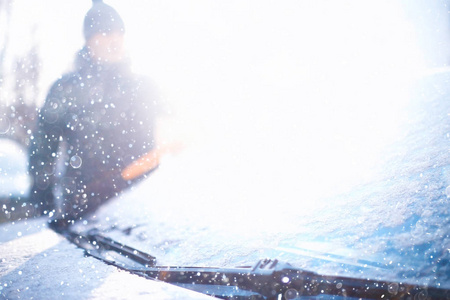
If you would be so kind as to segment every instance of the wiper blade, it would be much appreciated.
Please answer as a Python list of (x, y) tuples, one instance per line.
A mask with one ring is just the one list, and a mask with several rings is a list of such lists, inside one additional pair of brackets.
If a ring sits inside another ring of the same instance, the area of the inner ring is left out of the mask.
[(81, 248), (84, 249), (86, 254), (97, 258), (109, 264), (115, 265), (122, 268), (139, 267), (148, 267), (156, 265), (156, 258), (151, 255), (108, 238), (97, 232), (97, 230), (91, 230), (84, 234), (71, 231), (66, 231), (62, 233), (66, 238)]
[(68, 230), (62, 233), (72, 242), (84, 250), (86, 254), (94, 257), (106, 263), (128, 271), (137, 275), (162, 281), (223, 299), (294, 299), (298, 298), (325, 295), (371, 299), (417, 299), (450, 299), (450, 290), (398, 282), (393, 282), (335, 276), (322, 275), (309, 271), (294, 267), (287, 263), (269, 259), (261, 260), (254, 266), (247, 266), (232, 268), (162, 266), (156, 266), (156, 257), (115, 241), (94, 230), (86, 233), (76, 233)]

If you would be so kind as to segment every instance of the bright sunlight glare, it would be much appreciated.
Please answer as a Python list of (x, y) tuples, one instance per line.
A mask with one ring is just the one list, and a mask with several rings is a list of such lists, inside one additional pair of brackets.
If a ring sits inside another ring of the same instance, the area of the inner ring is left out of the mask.
[[(110, 0), (105, 2), (115, 7), (125, 19), (127, 43), (134, 70), (151, 76), (160, 88), (176, 119), (171, 132), (189, 145), (186, 151), (198, 157), (186, 171), (192, 185), (203, 182), (199, 188), (220, 191), (229, 197), (221, 196), (249, 207), (264, 207), (263, 203), (285, 207), (295, 204), (304, 208), (312, 208), (318, 205), (316, 199), (345, 191), (372, 178), (383, 156), (383, 149), (399, 137), (403, 113), (406, 105), (408, 84), (425, 65), (412, 28), (404, 14), (399, 1), (301, 1), (209, 0), (187, 1)], [(69, 66), (77, 50), (82, 47), (82, 18), (90, 5), (90, 1), (54, 1), (48, 1), (55, 11), (54, 18), (42, 20), (46, 25), (39, 33), (42, 51), (52, 53), (52, 62), (44, 61), (50, 68), (42, 79), (46, 87)], [(15, 23), (20, 33), (20, 22), (36, 20), (43, 9), (27, 7), (29, 2), (16, 0), (16, 9), (21, 10), (24, 17)]]
[(395, 140), (406, 99), (406, 88), (413, 75), (423, 67), (419, 50), (410, 25), (402, 12), (398, 2), (386, 1), (282, 1), (275, 4), (270, 1), (143, 1), (131, 6), (118, 0), (112, 3), (123, 11), (128, 27), (128, 43), (137, 71), (148, 73), (158, 82), (184, 127), (199, 135), (195, 142), (215, 144), (223, 153), (221, 166), (237, 177), (234, 187), (262, 197), (248, 197), (258, 199), (277, 199), (283, 202), (312, 203), (314, 198), (346, 190), (352, 186), (370, 179), (385, 146)]

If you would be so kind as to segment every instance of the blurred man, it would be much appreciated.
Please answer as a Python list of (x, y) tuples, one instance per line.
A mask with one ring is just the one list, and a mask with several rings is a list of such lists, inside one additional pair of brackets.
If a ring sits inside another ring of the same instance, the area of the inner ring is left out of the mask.
[[(84, 18), (84, 28), (85, 46), (77, 55), (75, 71), (64, 76), (54, 83), (39, 114), (38, 124), (31, 141), (29, 171), (34, 179), (31, 195), (31, 199), (42, 213), (48, 213), (51, 218), (50, 226), (57, 230), (62, 230), (74, 222), (81, 219), (137, 180), (150, 168), (129, 179), (121, 175), (122, 171), (155, 147), (154, 135), (155, 119), (158, 109), (158, 99), (153, 86), (149, 81), (132, 73), (126, 57), (124, 46), (125, 27), (121, 17), (112, 7), (100, 1), (95, 1)], [(60, 191), (62, 207), (58, 209), (55, 189)]]

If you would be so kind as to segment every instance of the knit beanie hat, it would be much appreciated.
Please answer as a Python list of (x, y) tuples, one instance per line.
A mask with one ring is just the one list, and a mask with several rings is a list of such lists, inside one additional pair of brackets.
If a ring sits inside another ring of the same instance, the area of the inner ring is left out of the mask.
[(123, 20), (115, 9), (110, 6), (106, 4), (101, 0), (93, 0), (93, 5), (86, 15), (84, 21), (84, 26), (83, 31), (86, 42), (94, 35), (100, 33), (125, 32), (124, 24)]

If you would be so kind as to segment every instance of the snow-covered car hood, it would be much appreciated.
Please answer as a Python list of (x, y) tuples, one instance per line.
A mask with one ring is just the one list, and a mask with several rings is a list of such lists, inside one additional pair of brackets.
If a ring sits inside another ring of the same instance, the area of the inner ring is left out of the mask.
[[(168, 157), (152, 177), (99, 211), (96, 226), (106, 229), (113, 238), (156, 256), (160, 265), (209, 266), (229, 267), (252, 264), (262, 258), (275, 258), (305, 269), (323, 274), (396, 281), (438, 287), (450, 288), (450, 236), (449, 194), (450, 188), (449, 116), (450, 106), (446, 84), (450, 78), (449, 73), (435, 75), (422, 82), (420, 97), (412, 100), (402, 137), (388, 147), (380, 163), (377, 176), (345, 193), (339, 193), (313, 201), (304, 198), (301, 192), (291, 195), (291, 199), (282, 199), (284, 194), (281, 190), (279, 196), (245, 189), (253, 179), (224, 163), (221, 158), (228, 153), (192, 149), (176, 157)], [(125, 235), (120, 229), (131, 228)], [(174, 187), (167, 189), (167, 183)], [(290, 175), (279, 173), (281, 177)]]
[[(311, 198), (311, 193), (305, 194), (291, 185), (288, 193), (282, 179), (291, 184), (293, 174), (281, 172), (275, 175), (281, 178), (271, 186), (258, 186), (258, 181), (264, 178), (264, 167), (255, 163), (254, 157), (236, 157), (242, 168), (222, 158), (234, 154), (229, 146), (218, 151), (217, 145), (189, 148), (179, 155), (164, 158), (159, 169), (148, 178), (102, 207), (91, 220), (75, 225), (76, 231), (96, 227), (115, 240), (155, 256), (159, 265), (230, 267), (253, 264), (264, 257), (288, 262), (294, 266), (322, 274), (408, 283), (450, 289), (450, 216), (449, 212), (450, 170), (449, 134), (450, 130), (448, 88), (450, 73), (442, 73), (427, 78), (406, 112), (400, 137), (386, 148), (377, 168), (377, 175), (345, 192), (340, 191), (325, 197)], [(14, 241), (40, 230), (45, 230), (45, 216), (39, 226), (24, 226), (23, 222), (2, 227), (3, 242), (14, 248)], [(31, 266), (26, 266), (17, 273), (2, 276), (3, 294), (16, 289), (14, 281)], [(73, 255), (81, 250), (64, 244), (55, 245), (55, 251), (68, 251)], [(81, 272), (91, 272), (80, 267)], [(2, 264), (8, 266), (6, 259)]]

